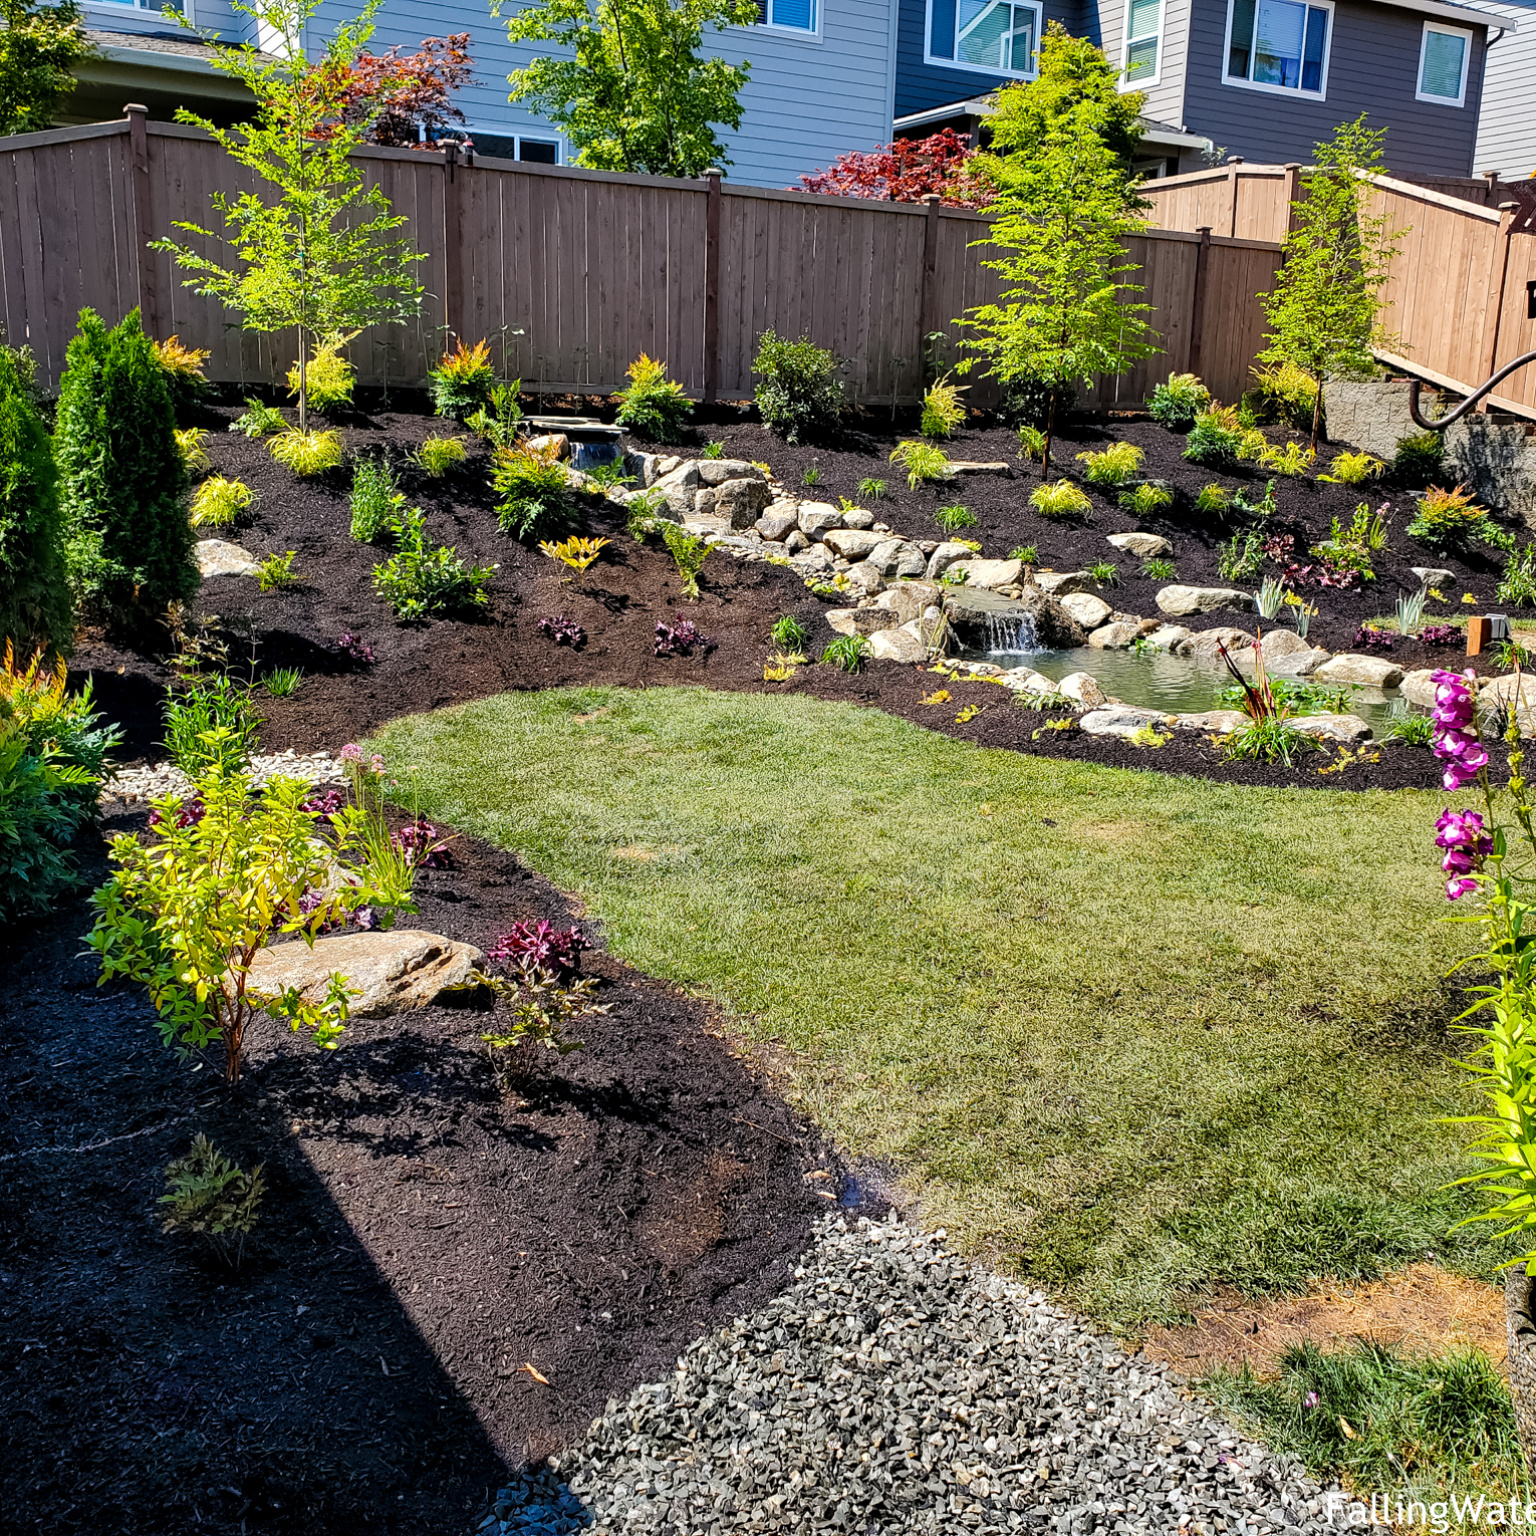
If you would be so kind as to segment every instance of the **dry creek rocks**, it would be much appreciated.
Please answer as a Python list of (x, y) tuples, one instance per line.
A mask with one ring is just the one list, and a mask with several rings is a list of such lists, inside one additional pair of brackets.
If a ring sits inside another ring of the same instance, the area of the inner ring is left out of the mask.
[(1254, 606), (1252, 594), (1229, 588), (1202, 588), (1176, 584), (1162, 588), (1156, 595), (1156, 602), (1160, 611), (1175, 618), (1207, 613), (1220, 609), (1248, 610)]

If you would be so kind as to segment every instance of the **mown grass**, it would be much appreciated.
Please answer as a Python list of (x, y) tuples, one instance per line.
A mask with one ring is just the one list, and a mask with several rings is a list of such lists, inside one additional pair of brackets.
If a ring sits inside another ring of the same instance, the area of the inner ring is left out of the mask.
[(584, 903), (614, 951), (641, 968), (715, 999), (754, 1033), (790, 1047), (805, 1104), (851, 1153), (893, 1161), (922, 1193), (926, 1218), (1118, 1326), (1179, 1315), (1178, 1293), (1222, 1281), (1256, 1292), (1296, 1287), (1319, 1275), (1364, 1279), (1428, 1254), (1467, 1272), (1487, 1272), (1495, 1257), (1480, 1229), (1447, 1236), (1467, 1197), (1441, 1188), (1464, 1165), (1457, 1132), (1436, 1122), (1472, 1104), (1446, 1024), (1457, 1008), (1442, 978), (1466, 931), (1448, 926), (1431, 843), (1440, 795), (1254, 790), (975, 748), (877, 712), (803, 697), (589, 689), (512, 694), (392, 725), (376, 743), (397, 767), (414, 766), (424, 810), (508, 847)]

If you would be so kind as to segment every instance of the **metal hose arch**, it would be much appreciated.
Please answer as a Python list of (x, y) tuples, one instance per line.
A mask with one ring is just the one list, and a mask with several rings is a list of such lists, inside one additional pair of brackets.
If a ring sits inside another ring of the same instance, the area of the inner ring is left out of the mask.
[(1453, 410), (1439, 419), (1431, 420), (1424, 417), (1419, 409), (1422, 381), (1416, 378), (1411, 380), (1408, 401), (1411, 418), (1420, 428), (1431, 431), (1442, 431), (1470, 410), (1500, 383), (1519, 368), (1536, 361), (1536, 349), (1516, 357), (1470, 394)]

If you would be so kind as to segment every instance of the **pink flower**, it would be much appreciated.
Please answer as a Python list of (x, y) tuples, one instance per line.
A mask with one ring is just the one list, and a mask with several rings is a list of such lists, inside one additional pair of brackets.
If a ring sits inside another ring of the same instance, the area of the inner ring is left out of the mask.
[(362, 754), (360, 748), (354, 743), (348, 743), (340, 749), (339, 757), (341, 761), (360, 764), (362, 760)]
[(1453, 901), (1476, 890), (1479, 884), (1477, 879), (1469, 877), (1460, 877), (1448, 881), (1446, 887), (1447, 899)]

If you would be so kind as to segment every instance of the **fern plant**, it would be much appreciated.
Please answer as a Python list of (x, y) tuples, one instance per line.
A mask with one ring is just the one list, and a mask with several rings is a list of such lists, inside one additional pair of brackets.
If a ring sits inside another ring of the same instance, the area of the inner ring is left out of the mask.
[(682, 590), (685, 597), (697, 601), (700, 595), (699, 576), (711, 548), (702, 540), (691, 535), (678, 525), (667, 523), (663, 529), (663, 539), (673, 558), (682, 582)]

